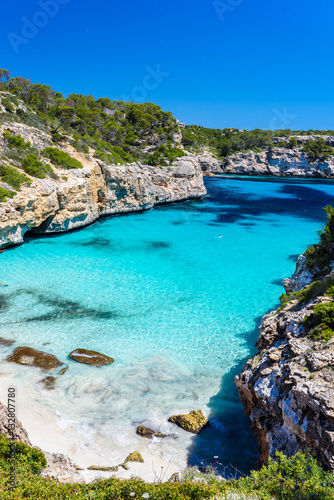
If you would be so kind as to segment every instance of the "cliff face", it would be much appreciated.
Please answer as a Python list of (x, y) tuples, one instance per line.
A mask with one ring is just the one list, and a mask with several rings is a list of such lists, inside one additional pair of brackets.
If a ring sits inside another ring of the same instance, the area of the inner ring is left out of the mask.
[[(81, 162), (83, 169), (65, 170), (52, 166), (59, 179), (38, 179), (30, 176), (31, 186), (22, 186), (13, 198), (0, 204), (0, 248), (23, 242), (24, 234), (28, 231), (43, 233), (66, 231), (90, 224), (101, 216), (147, 209), (161, 203), (174, 202), (205, 195), (206, 191), (203, 181), (203, 176), (199, 161), (195, 155), (190, 155), (177, 159), (172, 166), (160, 167), (153, 167), (136, 163), (124, 165), (108, 165), (93, 156), (94, 151), (90, 150), (89, 154), (78, 153), (73, 147), (63, 142), (59, 148)], [(50, 136), (38, 129), (21, 124), (0, 126), (0, 137), (6, 129), (17, 135), (21, 135), (26, 141), (30, 141), (33, 147), (40, 150), (52, 144)], [(8, 187), (0, 182), (0, 187)]]
[(226, 174), (245, 175), (277, 176), (298, 177), (320, 177), (325, 178), (334, 176), (334, 156), (323, 163), (318, 161), (311, 163), (305, 153), (297, 148), (291, 149), (279, 148), (275, 147), (269, 150), (256, 153), (252, 151), (245, 153), (240, 152), (224, 159), (222, 163), (221, 171)]
[[(236, 384), (247, 414), (251, 418), (253, 431), (259, 440), (260, 460), (265, 463), (269, 456), (274, 456), (275, 450), (281, 450), (290, 455), (301, 449), (311, 449), (327, 468), (334, 472), (334, 337), (327, 341), (312, 339), (305, 328), (304, 318), (313, 314), (316, 304), (325, 304), (333, 300), (327, 295), (321, 295), (304, 302), (297, 298), (278, 310), (264, 317), (257, 344), (260, 354), (249, 360), (244, 367), (240, 376), (235, 379)], [(296, 272), (293, 278), (284, 282), (288, 293), (308, 289), (308, 285), (314, 282), (314, 278), (305, 265), (305, 256), (299, 259)], [(322, 278), (319, 281), (323, 283), (334, 277), (334, 270)]]

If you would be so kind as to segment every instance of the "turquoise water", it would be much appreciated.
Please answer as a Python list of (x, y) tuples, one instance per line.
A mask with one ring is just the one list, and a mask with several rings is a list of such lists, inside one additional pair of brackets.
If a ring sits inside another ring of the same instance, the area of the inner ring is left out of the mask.
[[(93, 448), (103, 455), (107, 449), (116, 459), (143, 440), (135, 435), (135, 427), (141, 423), (175, 434), (173, 438), (146, 444), (152, 452), (176, 464), (208, 462), (232, 463), (244, 472), (256, 464), (257, 447), (233, 383), (233, 377), (247, 358), (254, 353), (259, 317), (275, 307), (283, 290), (280, 281), (293, 273), (297, 255), (318, 238), (316, 233), (325, 221), (323, 206), (334, 202), (334, 186), (333, 182), (227, 178), (206, 179), (208, 194), (204, 199), (161, 207), (145, 212), (104, 219), (83, 230), (56, 236), (28, 238), (28, 243), (1, 254), (1, 280), (10, 286), (0, 294), (1, 319), (0, 336), (15, 339), (18, 345), (26, 345), (52, 353), (70, 366), (70, 370), (57, 380), (57, 391), (42, 392), (38, 384), (40, 374), (33, 368), (18, 367), (11, 371), (18, 387), (30, 391), (31, 404), (51, 409), (60, 417), (63, 427), (72, 426), (83, 450)], [(192, 436), (166, 422), (170, 414), (201, 408), (210, 418), (212, 426), (198, 436)], [(99, 369), (80, 365), (66, 356), (77, 347), (98, 350), (115, 358), (115, 364)], [(2, 349), (2, 359), (11, 351)], [(6, 370), (8, 363), (2, 362), (1, 371)]]

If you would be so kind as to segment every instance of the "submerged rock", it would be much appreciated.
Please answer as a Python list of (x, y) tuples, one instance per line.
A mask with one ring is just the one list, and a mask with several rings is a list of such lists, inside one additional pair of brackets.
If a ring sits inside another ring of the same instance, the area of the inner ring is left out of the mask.
[(109, 365), (114, 362), (113, 358), (95, 351), (83, 349), (80, 348), (73, 351), (69, 354), (69, 357), (81, 363), (97, 366)]
[(185, 415), (176, 415), (169, 417), (168, 421), (176, 424), (183, 429), (187, 431), (192, 433), (197, 434), (206, 427), (210, 425), (208, 420), (203, 414), (201, 410), (196, 411), (192, 410), (189, 414)]
[(55, 389), (57, 378), (52, 376), (48, 376), (39, 381), (44, 387), (44, 388), (48, 390), (52, 390)]
[(125, 464), (128, 462), (137, 462), (144, 463), (144, 461), (141, 455), (137, 450), (129, 455), (128, 456), (125, 460), (124, 463)]
[(54, 355), (40, 351), (34, 349), (29, 347), (18, 347), (13, 351), (14, 352), (5, 359), (9, 362), (13, 362), (22, 365), (38, 367), (45, 371), (51, 370), (63, 364), (62, 362), (57, 359)]
[(60, 375), (64, 375), (62, 374), (66, 373), (69, 368), (69, 367), (67, 364), (65, 367), (61, 369), (58, 373)]
[(163, 438), (167, 437), (167, 435), (153, 430), (144, 426), (145, 425), (142, 425), (137, 428), (136, 433), (141, 436), (146, 438), (151, 439), (154, 437)]
[(0, 346), (9, 347), (15, 343), (15, 340), (11, 340), (0, 337)]

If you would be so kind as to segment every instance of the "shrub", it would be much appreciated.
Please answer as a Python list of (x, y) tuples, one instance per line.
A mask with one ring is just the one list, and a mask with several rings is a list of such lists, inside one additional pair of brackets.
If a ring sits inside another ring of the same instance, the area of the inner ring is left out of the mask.
[[(15, 446), (16, 461), (22, 466), (27, 470), (25, 471), (35, 474), (39, 474), (43, 468), (45, 468), (47, 464), (45, 457), (42, 452), (25, 444), (21, 442), (15, 442), (14, 446)], [(12, 443), (4, 436), (0, 434), (0, 467), (3, 469), (8, 471), (10, 467), (10, 459), (12, 455)]]
[(13, 197), (15, 194), (15, 192), (7, 190), (7, 189), (0, 187), (0, 202), (6, 201), (8, 197), (9, 198), (13, 198)]
[(65, 169), (74, 169), (83, 168), (83, 165), (77, 160), (73, 158), (68, 154), (62, 151), (57, 148), (47, 147), (42, 152), (46, 157), (50, 159), (53, 164), (58, 167)]
[(326, 161), (329, 157), (334, 155), (334, 148), (327, 146), (324, 139), (320, 137), (316, 140), (308, 140), (305, 145), (303, 149), (307, 154), (310, 161), (313, 162), (317, 160), (321, 162)]
[(10, 166), (1, 166), (0, 164), (0, 175), (1, 181), (9, 185), (15, 189), (16, 190), (20, 190), (20, 188), (21, 184), (25, 183), (28, 185), (32, 184), (31, 183), (30, 179), (20, 172), (17, 169)]
[(4, 138), (8, 145), (16, 147), (19, 148), (27, 148), (31, 147), (31, 143), (29, 142), (25, 142), (24, 138), (20, 135), (15, 135), (8, 131), (4, 131)]
[(311, 270), (319, 269), (321, 271), (328, 267), (331, 261), (332, 257), (332, 248), (334, 241), (334, 208), (330, 206), (326, 206), (324, 209), (327, 215), (327, 221), (325, 225), (324, 230), (319, 232), (320, 238), (320, 242), (313, 246), (311, 246), (303, 253), (306, 258), (306, 266)]
[(44, 163), (39, 160), (37, 155), (31, 154), (24, 159), (22, 163), (22, 168), (25, 172), (34, 177), (40, 178), (44, 178), (48, 175), (53, 178), (57, 178), (57, 177), (50, 166)]
[(310, 338), (317, 340), (321, 340), (327, 341), (334, 336), (334, 301), (330, 301), (332, 302), (317, 304), (314, 308), (312, 314), (304, 318), (304, 323), (306, 327), (311, 329), (309, 333)]

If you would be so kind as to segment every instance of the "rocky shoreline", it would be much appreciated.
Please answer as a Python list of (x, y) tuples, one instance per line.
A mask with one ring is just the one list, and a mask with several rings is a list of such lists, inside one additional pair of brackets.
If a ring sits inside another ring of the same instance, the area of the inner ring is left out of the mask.
[[(277, 310), (265, 316), (260, 327), (260, 334), (256, 345), (260, 353), (248, 361), (240, 374), (235, 380), (246, 413), (251, 419), (253, 432), (258, 439), (260, 451), (260, 461), (265, 464), (269, 457), (273, 458), (276, 450), (292, 455), (299, 450), (311, 450), (325, 467), (334, 473), (334, 338), (327, 340), (311, 338), (305, 327), (305, 317), (311, 317), (317, 304), (328, 304), (332, 299), (323, 292), (314, 297), (311, 292), (315, 289), (309, 287), (325, 287), (334, 277), (334, 262), (320, 280), (307, 269), (305, 256), (300, 256), (294, 276), (284, 282), (287, 293), (291, 294), (291, 300)], [(302, 292), (294, 299), (293, 292)]]

